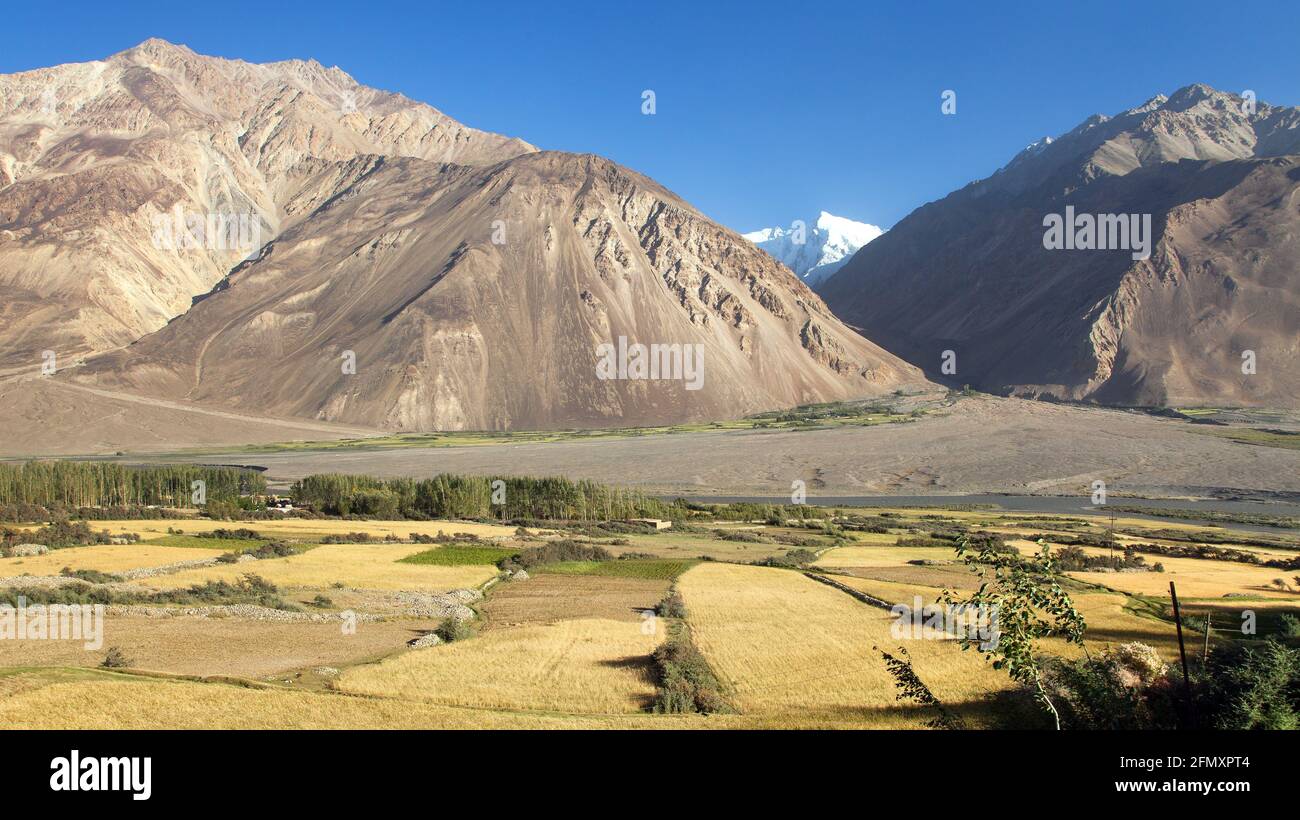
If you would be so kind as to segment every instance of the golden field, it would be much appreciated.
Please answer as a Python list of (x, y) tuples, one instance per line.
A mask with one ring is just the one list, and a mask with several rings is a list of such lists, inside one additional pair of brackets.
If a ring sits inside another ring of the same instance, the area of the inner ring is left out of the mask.
[(677, 716), (638, 714), (578, 715), (460, 708), (425, 702), (286, 690), (282, 688), (251, 688), (229, 684), (145, 679), (127, 675), (85, 672), (70, 680), (48, 679), (44, 672), (36, 680), (8, 682), (0, 676), (0, 725), (15, 729), (139, 729), (165, 727), (173, 729), (364, 729), (387, 728), (436, 729), (589, 729), (612, 728), (700, 728), (729, 725), (724, 716)]
[[(324, 623), (232, 617), (148, 617), (139, 608), (107, 616), (103, 649), (88, 653), (78, 641), (0, 641), (0, 726), (51, 728), (849, 728), (922, 728), (935, 712), (902, 702), (876, 647), (894, 654), (905, 645), (918, 675), (944, 703), (974, 726), (997, 726), (998, 699), (1014, 688), (1008, 677), (946, 635), (921, 640), (892, 637), (893, 615), (795, 571), (749, 564), (793, 549), (777, 540), (788, 535), (822, 544), (816, 566), (848, 586), (892, 603), (933, 602), (945, 587), (969, 592), (977, 582), (949, 547), (899, 547), (896, 540), (945, 525), (937, 510), (904, 510), (890, 533), (849, 532), (850, 543), (839, 546), (818, 529), (715, 521), (686, 530), (598, 539), (616, 553), (643, 553), (687, 562), (711, 556), (676, 578), (691, 636), (719, 677), (737, 714), (659, 716), (648, 711), (657, 693), (651, 653), (666, 636), (667, 620), (651, 635), (643, 634), (641, 612), (656, 605), (673, 586), (672, 576), (644, 577), (552, 568), (490, 587), (477, 603), (476, 636), (436, 647), (409, 650), (405, 642), (436, 627), (440, 619), (417, 616), (405, 591), (433, 593), (482, 585), (499, 574), (495, 566), (405, 564), (400, 560), (434, 545), (388, 543), (315, 545), (326, 535), (363, 531), (375, 536), (469, 532), (514, 550), (538, 543), (515, 537), (513, 527), (452, 522), (284, 520), (233, 522), (186, 520), (89, 522), (93, 529), (137, 533), (145, 543), (63, 549), (35, 558), (0, 559), (0, 576), (57, 574), (63, 567), (116, 572), (206, 558), (256, 542), (214, 541), (211, 547), (150, 544), (176, 528), (188, 535), (220, 528), (247, 528), (305, 550), (292, 556), (186, 570), (131, 582), (133, 589), (172, 589), (254, 573), (277, 585), (286, 602), (332, 618)], [(1269, 582), (1297, 573), (1228, 562), (1146, 555), (1148, 563), (1163, 562), (1166, 573), (1078, 573), (1065, 584), (1088, 624), (1089, 651), (1127, 641), (1147, 642), (1172, 661), (1178, 649), (1173, 624), (1156, 617), (1174, 579), (1188, 614), (1221, 613), (1223, 627), (1245, 607), (1297, 611), (1300, 593), (1278, 591)], [(942, 511), (945, 520), (1003, 532), (1022, 550), (1036, 549), (1028, 534), (1071, 536), (1067, 526), (986, 511)], [(130, 669), (107, 671), (93, 668), (111, 645), (131, 659)], [(363, 621), (348, 635), (333, 618), (346, 609), (385, 619)], [(762, 543), (719, 539), (713, 529), (754, 531)], [(1126, 525), (1195, 531), (1213, 528), (1134, 519)], [(1042, 651), (1076, 657), (1082, 650), (1045, 640)]]
[(354, 634), (343, 635), (339, 622), (284, 622), (234, 618), (168, 617), (146, 617), (138, 615), (109, 615), (104, 619), (102, 647), (88, 651), (81, 640), (0, 640), (0, 667), (95, 667), (101, 663), (109, 646), (119, 648), (130, 660), (133, 669), (182, 675), (260, 678), (299, 669), (321, 666), (340, 667), (372, 660), (402, 650), (406, 641), (437, 626), (437, 622), (417, 619), (367, 622), (359, 624)]
[(1169, 582), (1174, 581), (1180, 599), (1224, 597), (1230, 593), (1253, 597), (1277, 597), (1289, 600), (1300, 606), (1300, 593), (1281, 591), (1272, 586), (1272, 579), (1281, 577), (1288, 580), (1294, 590), (1295, 584), (1290, 579), (1296, 572), (1235, 562), (1145, 555), (1148, 563), (1161, 562), (1165, 568), (1165, 572), (1073, 572), (1069, 576), (1125, 593), (1169, 597)]
[(835, 718), (873, 727), (916, 727), (932, 716), (896, 703), (894, 683), (873, 645), (893, 653), (901, 642), (907, 646), (917, 672), (943, 702), (968, 713), (988, 696), (1010, 687), (1006, 676), (991, 669), (978, 654), (962, 651), (955, 641), (944, 639), (899, 641), (890, 635), (893, 618), (888, 611), (863, 604), (844, 593), (792, 571), (735, 565), (703, 564), (683, 574), (678, 585), (688, 608), (688, 620), (695, 642), (727, 686), (733, 703), (743, 712), (789, 716), (796, 721), (815, 716)]
[(325, 544), (299, 554), (244, 563), (223, 564), (138, 580), (138, 586), (160, 589), (177, 589), (210, 580), (233, 581), (246, 574), (255, 574), (281, 587), (327, 587), (337, 583), (350, 587), (380, 590), (404, 590), (436, 592), (475, 587), (496, 576), (497, 568), (489, 565), (440, 566), (399, 563), (402, 558), (430, 549), (430, 545), (408, 544)]
[(0, 558), (0, 577), (24, 575), (58, 575), (63, 568), (98, 570), (102, 572), (113, 573), (164, 565), (181, 561), (211, 559), (216, 555), (212, 549), (161, 546), (146, 544), (126, 544), (122, 545), (100, 545), (64, 548), (52, 551), (43, 555), (26, 557)]
[(599, 619), (583, 619), (489, 631), (472, 639), (405, 653), (379, 663), (349, 669), (338, 682), (341, 690), (350, 693), (436, 702), (444, 705), (556, 711), (571, 713), (633, 713), (644, 710), (656, 694), (647, 660), (664, 634), (644, 634), (640, 623)]
[(943, 561), (954, 560), (955, 554), (951, 548), (939, 547), (906, 547), (893, 545), (896, 536), (884, 536), (891, 540), (888, 544), (868, 546), (849, 546), (833, 548), (818, 557), (815, 565), (829, 569), (836, 569), (856, 567), (902, 567), (915, 560), (936, 560)]

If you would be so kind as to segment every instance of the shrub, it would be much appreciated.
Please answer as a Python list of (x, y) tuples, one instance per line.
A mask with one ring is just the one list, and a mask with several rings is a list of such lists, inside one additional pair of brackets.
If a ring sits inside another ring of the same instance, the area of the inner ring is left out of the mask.
[(195, 533), (195, 537), (232, 540), (257, 540), (262, 537), (256, 531), (246, 528), (217, 528), (207, 532)]
[(677, 590), (673, 590), (663, 599), (656, 606), (655, 611), (657, 616), (667, 618), (676, 618), (683, 619), (687, 617), (687, 613), (684, 601)]
[(714, 537), (720, 540), (736, 542), (757, 543), (767, 543), (771, 540), (755, 531), (737, 530), (714, 529), (713, 532)]
[(728, 712), (732, 709), (723, 694), (721, 685), (705, 658), (692, 641), (688, 630), (682, 628), (656, 649), (653, 659), (657, 673), (659, 690), (654, 709), (660, 713), (707, 713)]
[(755, 563), (762, 566), (789, 568), (800, 568), (812, 563), (816, 560), (817, 556), (815, 552), (806, 549), (798, 548), (776, 556), (771, 556)]
[(572, 561), (604, 561), (612, 559), (612, 554), (601, 546), (565, 539), (553, 541), (549, 541), (534, 547), (530, 547), (499, 563), (500, 569), (513, 570), (521, 567), (527, 570), (545, 564)]
[(133, 660), (128, 658), (120, 648), (114, 646), (107, 649), (105, 657), (100, 664), (100, 668), (125, 668), (130, 667), (134, 664)]
[(1209, 718), (1216, 729), (1300, 729), (1300, 649), (1292, 649), (1273, 639), (1267, 639), (1260, 645), (1230, 646), (1212, 653), (1207, 670), (1206, 683), (1207, 693), (1198, 706), (1198, 713)]
[(322, 538), (320, 543), (325, 544), (369, 543), (376, 541), (375, 537), (365, 532), (348, 532), (350, 533), (328, 535)]
[(1176, 723), (1176, 716), (1170, 711), (1168, 697), (1173, 685), (1167, 678), (1168, 668), (1151, 646), (1133, 642), (1105, 651), (1101, 657), (1048, 663), (1044, 671), (1044, 683), (1061, 713), (1062, 727), (1078, 729), (1147, 729), (1169, 727)]
[(1288, 638), (1300, 638), (1300, 619), (1289, 613), (1284, 613), (1278, 617), (1279, 630), (1282, 635)]
[(89, 569), (72, 570), (70, 567), (64, 567), (61, 571), (61, 576), (74, 578), (91, 583), (98, 584), (105, 584), (123, 581), (121, 577), (95, 570)]
[(455, 618), (450, 616), (436, 628), (435, 632), (442, 641), (449, 643), (474, 637), (475, 632), (469, 621)]

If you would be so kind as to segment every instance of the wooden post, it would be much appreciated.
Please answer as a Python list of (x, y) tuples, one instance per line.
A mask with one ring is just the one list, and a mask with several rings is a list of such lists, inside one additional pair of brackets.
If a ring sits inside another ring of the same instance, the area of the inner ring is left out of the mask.
[(1210, 633), (1211, 625), (1212, 611), (1207, 610), (1206, 614), (1205, 635), (1202, 662), (1204, 667), (1208, 660), (1208, 656)]
[(1179, 605), (1176, 593), (1175, 584), (1171, 579), (1170, 584), (1171, 596), (1176, 624), (1180, 655), (1186, 691), (1190, 707), (1190, 678), (1184, 642)]

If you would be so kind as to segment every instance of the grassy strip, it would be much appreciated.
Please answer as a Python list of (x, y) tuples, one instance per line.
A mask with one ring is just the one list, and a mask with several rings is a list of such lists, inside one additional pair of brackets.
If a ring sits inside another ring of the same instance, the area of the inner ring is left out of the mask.
[[(287, 442), (251, 445), (235, 448), (237, 452), (254, 453), (331, 450), (371, 450), (376, 449), (487, 446), (499, 444), (544, 443), (579, 440), (631, 438), (653, 435), (772, 429), (820, 429), (845, 426), (870, 426), (913, 421), (925, 412), (917, 410), (910, 414), (898, 413), (883, 405), (843, 402), (803, 406), (784, 411), (773, 411), (737, 420), (691, 423), (666, 426), (610, 428), (590, 430), (480, 432), (471, 431), (419, 434), (399, 434), (353, 439)], [(195, 448), (177, 451), (197, 455), (209, 452), (230, 452), (229, 448)]]
[(147, 544), (174, 547), (185, 547), (215, 549), (223, 551), (241, 551), (254, 548), (268, 543), (273, 539), (265, 538), (255, 540), (203, 537), (192, 535), (168, 535), (141, 542)]
[(533, 571), (552, 574), (663, 580), (674, 580), (698, 562), (681, 560), (633, 559), (628, 560), (594, 561), (568, 561), (539, 565)]
[(1199, 433), (1228, 439), (1245, 444), (1285, 449), (1300, 449), (1300, 433), (1287, 431), (1250, 428), (1243, 429), (1239, 428), (1231, 429), (1209, 427), (1194, 430)]
[(499, 562), (516, 554), (516, 550), (501, 548), (473, 546), (445, 546), (435, 548), (400, 559), (400, 563), (441, 566), (482, 565), (495, 565)]

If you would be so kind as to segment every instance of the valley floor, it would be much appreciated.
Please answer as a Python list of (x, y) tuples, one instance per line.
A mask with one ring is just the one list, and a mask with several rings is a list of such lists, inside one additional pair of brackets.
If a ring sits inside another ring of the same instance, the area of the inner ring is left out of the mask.
[[(506, 440), (465, 446), (291, 446), (282, 448), (232, 448), (149, 456), (149, 460), (262, 465), (273, 483), (287, 483), (312, 473), (343, 472), (422, 477), (435, 473), (560, 475), (623, 484), (667, 495), (788, 497), (796, 480), (804, 482), (810, 502), (838, 497), (889, 495), (932, 496), (990, 493), (1090, 496), (1092, 481), (1105, 480), (1109, 494), (1158, 498), (1233, 497), (1294, 499), (1300, 492), (1300, 450), (1289, 440), (1255, 442), (1253, 428), (1217, 427), (1137, 412), (978, 396), (962, 399), (907, 422), (789, 429), (710, 429), (709, 424), (684, 432), (598, 437), (559, 434), (551, 441)], [(35, 446), (26, 438), (4, 442), (10, 456)], [(128, 451), (124, 460), (141, 458)]]
[[(70, 587), (76, 570), (105, 596), (162, 592), (251, 573), (274, 583), (283, 608), (111, 603), (98, 647), (67, 640), (0, 640), (0, 725), (23, 728), (926, 728), (934, 710), (900, 702), (880, 652), (905, 644), (916, 673), (968, 726), (992, 728), (1015, 724), (1024, 705), (1007, 676), (942, 632), (899, 638), (891, 612), (853, 597), (852, 590), (891, 603), (934, 602), (944, 589), (971, 591), (980, 581), (957, 559), (946, 531), (994, 532), (1020, 551), (1034, 551), (1039, 537), (1057, 546), (1113, 533), (1162, 571), (1071, 571), (1064, 582), (1087, 624), (1089, 651), (1138, 640), (1172, 663), (1179, 651), (1166, 596), (1169, 580), (1177, 582), (1185, 615), (1214, 619), (1213, 643), (1231, 640), (1243, 610), (1258, 611), (1261, 634), (1277, 633), (1283, 612), (1300, 613), (1300, 589), (1280, 570), (1240, 562), (1148, 554), (1209, 540), (1272, 559), (1300, 556), (1300, 540), (1292, 528), (1239, 537), (1217, 527), (1122, 517), (1021, 515), (981, 509), (838, 511), (839, 526), (791, 520), (783, 524), (704, 520), (657, 532), (619, 526), (569, 525), (530, 530), (454, 521), (253, 520), (238, 524), (258, 537), (210, 532), (223, 524), (202, 519), (93, 522), (93, 526), (140, 542), (63, 548), (44, 555), (0, 558), (0, 597), (11, 598), (21, 589)], [(711, 714), (655, 714), (661, 680), (654, 650), (685, 630), (715, 675), (725, 708)], [(541, 564), (525, 575), (503, 575), (489, 561), (557, 538), (604, 546), (614, 558)], [(472, 633), (440, 646), (408, 647), (457, 610), (473, 624)], [(293, 545), (293, 554), (217, 563), (214, 556), (253, 550), (272, 539)], [(805, 568), (758, 565), (790, 556), (796, 543), (817, 557)], [(346, 531), (395, 540), (361, 543), (319, 543)], [(1037, 647), (1048, 654), (1077, 657), (1081, 650), (1052, 638)], [(683, 609), (653, 617), (649, 613), (675, 590)], [(114, 668), (101, 667), (110, 648), (120, 654)], [(442, 532), (440, 544), (413, 543)]]

